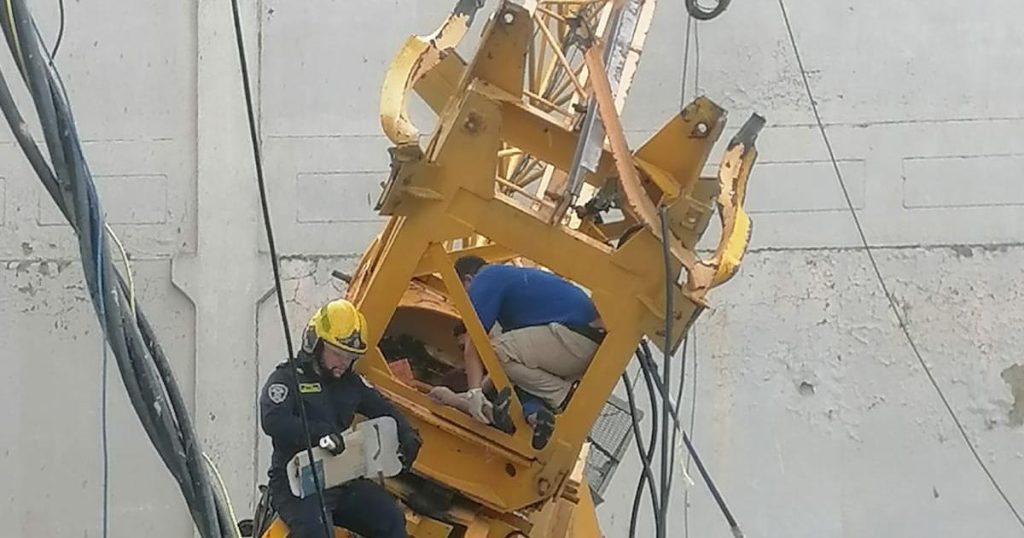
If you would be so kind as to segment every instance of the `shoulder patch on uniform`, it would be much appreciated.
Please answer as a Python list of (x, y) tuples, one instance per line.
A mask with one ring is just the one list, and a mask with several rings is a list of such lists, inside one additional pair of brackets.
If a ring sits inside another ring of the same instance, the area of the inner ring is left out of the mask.
[(268, 397), (273, 403), (278, 404), (284, 402), (288, 394), (288, 388), (285, 384), (279, 383), (274, 383), (268, 387), (267, 392)]
[(359, 374), (358, 377), (366, 387), (371, 388), (373, 388), (373, 386), (363, 375)]
[(300, 393), (318, 393), (322, 392), (322, 387), (320, 383), (316, 382), (317, 383), (299, 383), (299, 389)]

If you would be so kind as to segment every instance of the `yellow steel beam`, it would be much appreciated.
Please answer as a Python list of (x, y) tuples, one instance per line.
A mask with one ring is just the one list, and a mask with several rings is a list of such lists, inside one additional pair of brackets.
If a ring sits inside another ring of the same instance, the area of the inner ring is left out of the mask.
[[(499, 175), (508, 164), (511, 148), (551, 166), (544, 176), (555, 180), (571, 167), (579, 135), (553, 116), (529, 104), (523, 87), (536, 26), (529, 9), (504, 1), (486, 27), (477, 54), (466, 64), (453, 53), (432, 61), (432, 70), (411, 66), (405, 53), (399, 55), (394, 84), (386, 84), (382, 101), (398, 134), (405, 96), (412, 85), (438, 114), (438, 124), (425, 148), (399, 135), (392, 151), (392, 171), (378, 206), (392, 220), (361, 260), (348, 295), (362, 308), (370, 327), (369, 344), (376, 346), (398, 307), (416, 306), (414, 278), (445, 294), (462, 320), (497, 386), (509, 383), (451, 263), (456, 255), (473, 252), (495, 261), (519, 255), (589, 289), (608, 332), (563, 414), (559, 415), (548, 446), (534, 451), (516, 399), (512, 415), (518, 429), (513, 436), (481, 424), (455, 409), (444, 407), (394, 377), (378, 349), (373, 347), (359, 369), (411, 417), (425, 440), (414, 472), (456, 489), (480, 509), (465, 520), (470, 532), (488, 537), (493, 523), (568, 501), (574, 505), (561, 507), (556, 526), (573, 536), (594, 536), (593, 506), (584, 481), (570, 478), (588, 433), (644, 334), (661, 346), (665, 321), (664, 278), (656, 204), (667, 204), (670, 218), (671, 275), (687, 268), (687, 286), (673, 286), (672, 348), (679, 344), (689, 324), (704, 307), (706, 291), (732, 276), (746, 249), (751, 224), (743, 208), (747, 180), (756, 155), (753, 143), (760, 126), (757, 122), (742, 129), (725, 154), (715, 192), (696, 187), (701, 169), (721, 129), (725, 114), (707, 99), (696, 100), (633, 155), (628, 150), (597, 48), (591, 48), (586, 55), (587, 76), (609, 135), (610, 151), (603, 148), (597, 172), (587, 179), (598, 187), (617, 180), (632, 220), (645, 226), (615, 248), (605, 241), (615, 226), (583, 226), (578, 230), (548, 221), (542, 205), (533, 211), (495, 194)], [(707, 220), (711, 196), (719, 213), (724, 235), (712, 258), (700, 261), (692, 249)], [(457, 251), (443, 247), (461, 239), (487, 237)], [(538, 64), (531, 79), (544, 76)]]

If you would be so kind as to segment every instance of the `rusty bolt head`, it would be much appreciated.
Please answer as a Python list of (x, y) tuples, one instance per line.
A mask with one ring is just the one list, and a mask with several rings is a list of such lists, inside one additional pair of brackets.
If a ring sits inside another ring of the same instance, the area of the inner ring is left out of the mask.
[(547, 479), (541, 478), (537, 484), (538, 488), (538, 492), (543, 495), (548, 493), (551, 487), (550, 483)]

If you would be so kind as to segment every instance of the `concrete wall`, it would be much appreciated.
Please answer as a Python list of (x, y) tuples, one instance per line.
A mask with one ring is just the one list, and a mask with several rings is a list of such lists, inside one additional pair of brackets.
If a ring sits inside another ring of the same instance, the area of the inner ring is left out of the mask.
[[(714, 307), (699, 323), (684, 401), (695, 401), (693, 437), (747, 535), (771, 537), (1020, 536), (1020, 529), (980, 472), (898, 329), (862, 250), (812, 118), (776, 1), (736, 2), (724, 17), (698, 27), (700, 64), (690, 57), (689, 83), (731, 111), (733, 129), (753, 110), (769, 118), (748, 200), (755, 223), (754, 248), (740, 276), (714, 295)], [(951, 0), (896, 3), (790, 0), (787, 4), (812, 85), (851, 193), (888, 283), (928, 364), (983, 458), (1014, 501), (1023, 507), (1024, 361), (1019, 357), (1024, 223), (1023, 80), (1024, 39), (1012, 21), (1024, 14), (1018, 1), (991, 0), (982, 11)], [(58, 57), (111, 224), (131, 252), (140, 300), (155, 323), (194, 413), (205, 447), (222, 471), (239, 514), (249, 514), (254, 486), (264, 478), (267, 446), (255, 425), (255, 394), (262, 377), (285, 355), (252, 175), (228, 2), (136, 2), (67, 3), (68, 28)], [(340, 292), (329, 271), (349, 268), (380, 224), (370, 209), (388, 162), (375, 111), (384, 66), (407, 34), (431, 30), (450, 1), (361, 0), (292, 2), (262, 0), (245, 14), (274, 212), (293, 329), (324, 299)], [(0, 138), (0, 329), (8, 375), (0, 394), (0, 474), (7, 485), (0, 511), (11, 533), (29, 536), (99, 536), (102, 499), (100, 412), (103, 351), (70, 230), (60, 220), (4, 128)], [(112, 366), (108, 372), (111, 536), (183, 536), (191, 526), (174, 484), (145, 439)], [(624, 119), (635, 144), (678, 109), (686, 18), (680, 2), (661, 2)], [(672, 536), (726, 536), (727, 530), (698, 476), (690, 489), (677, 476)], [(625, 536), (638, 465), (632, 453), (607, 493), (600, 515), (608, 536)], [(43, 35), (55, 35), (56, 6), (39, 4)], [(10, 57), (1, 54), (0, 67), (13, 79)], [(647, 508), (640, 529), (650, 532)]]

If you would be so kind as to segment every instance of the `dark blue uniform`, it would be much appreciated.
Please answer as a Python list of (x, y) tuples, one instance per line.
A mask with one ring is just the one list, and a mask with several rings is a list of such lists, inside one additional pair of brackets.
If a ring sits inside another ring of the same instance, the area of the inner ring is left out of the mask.
[[(419, 447), (418, 437), (402, 414), (376, 390), (371, 387), (357, 374), (351, 371), (339, 378), (323, 378), (310, 367), (299, 367), (299, 395), (295, 395), (295, 385), (291, 368), (282, 362), (269, 377), (262, 390), (260, 398), (261, 423), (264, 432), (272, 438), (273, 451), (269, 476), (269, 486), (272, 505), (288, 526), (293, 538), (324, 538), (323, 524), (319, 516), (319, 505), (316, 494), (302, 499), (293, 496), (289, 487), (285, 467), (295, 454), (307, 448), (299, 407), (300, 399), (305, 408), (311, 442), (315, 446), (321, 437), (350, 428), (355, 413), (371, 418), (387, 415), (396, 419), (405, 466), (411, 466)], [(406, 537), (404, 517), (395, 500), (381, 486), (369, 480), (358, 479), (324, 492), (325, 507), (333, 516), (333, 523), (367, 537)]]

